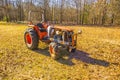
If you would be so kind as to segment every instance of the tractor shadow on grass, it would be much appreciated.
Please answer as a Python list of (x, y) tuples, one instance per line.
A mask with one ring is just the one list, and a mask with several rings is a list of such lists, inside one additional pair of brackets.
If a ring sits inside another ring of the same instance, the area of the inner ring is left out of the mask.
[[(111, 64), (110, 63), (106, 61), (97, 59), (90, 57), (88, 53), (78, 50), (77, 49), (75, 53), (69, 53), (71, 54), (66, 56), (69, 57), (67, 59), (63, 58), (58, 59), (60, 60), (55, 60), (58, 62), (62, 64), (69, 65), (67, 66), (72, 66), (76, 64), (72, 62), (72, 59), (77, 59), (75, 60), (81, 61), (88, 64), (97, 65), (107, 67)], [(44, 49), (39, 49), (34, 51), (36, 52), (43, 55), (51, 57), (50, 56), (50, 55), (48, 51), (48, 48)]]
[[(75, 64), (70, 60), (69, 59), (65, 59), (61, 57), (60, 59), (54, 61), (60, 62), (59, 63), (71, 66)], [(46, 49), (42, 49), (38, 48), (37, 50), (34, 50), (36, 53), (44, 55), (50, 57), (50, 55), (48, 51), (48, 47), (44, 48)], [(69, 57), (68, 54), (67, 56)]]
[(110, 63), (106, 61), (97, 59), (90, 57), (90, 55), (88, 53), (78, 50), (77, 49), (75, 53), (71, 53), (70, 57), (69, 55), (69, 60), (75, 59), (83, 62), (89, 64), (102, 66), (107, 67), (111, 64)]
[(48, 51), (48, 47), (44, 49), (37, 48), (39, 49), (35, 50), (35, 52), (46, 56), (50, 56), (49, 52)]

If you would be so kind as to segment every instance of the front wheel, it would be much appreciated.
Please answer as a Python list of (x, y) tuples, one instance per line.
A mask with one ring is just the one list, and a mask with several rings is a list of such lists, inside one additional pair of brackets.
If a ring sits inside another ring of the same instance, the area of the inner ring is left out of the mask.
[(30, 28), (31, 29), (27, 29), (24, 34), (24, 40), (27, 47), (32, 50), (37, 49), (39, 40), (37, 34), (34, 29)]
[(52, 58), (55, 59), (59, 59), (60, 57), (59, 51), (57, 43), (51, 42), (53, 43), (50, 43), (49, 47), (49, 51)]
[(68, 47), (67, 50), (69, 53), (74, 53), (76, 50), (76, 48), (74, 48)]

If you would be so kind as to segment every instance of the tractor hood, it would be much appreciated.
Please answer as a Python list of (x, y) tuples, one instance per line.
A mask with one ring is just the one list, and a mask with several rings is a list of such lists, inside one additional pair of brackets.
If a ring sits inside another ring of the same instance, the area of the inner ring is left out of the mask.
[(69, 31), (73, 31), (73, 29), (70, 29), (66, 27), (62, 26), (55, 26), (54, 29), (64, 30)]

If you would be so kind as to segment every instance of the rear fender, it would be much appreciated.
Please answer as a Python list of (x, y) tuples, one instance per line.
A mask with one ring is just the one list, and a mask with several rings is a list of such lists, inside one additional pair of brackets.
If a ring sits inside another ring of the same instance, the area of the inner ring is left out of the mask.
[(38, 35), (40, 40), (42, 40), (46, 35), (47, 37), (47, 32), (42, 32), (40, 31), (38, 26), (35, 26), (33, 27), (34, 29), (37, 33), (37, 35)]

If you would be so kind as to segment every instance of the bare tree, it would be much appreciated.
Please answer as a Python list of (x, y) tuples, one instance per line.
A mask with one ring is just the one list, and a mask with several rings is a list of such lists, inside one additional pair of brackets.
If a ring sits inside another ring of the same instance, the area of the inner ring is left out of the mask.
[(63, 17), (63, 10), (64, 4), (64, 0), (61, 0), (60, 11), (60, 22), (62, 25)]

